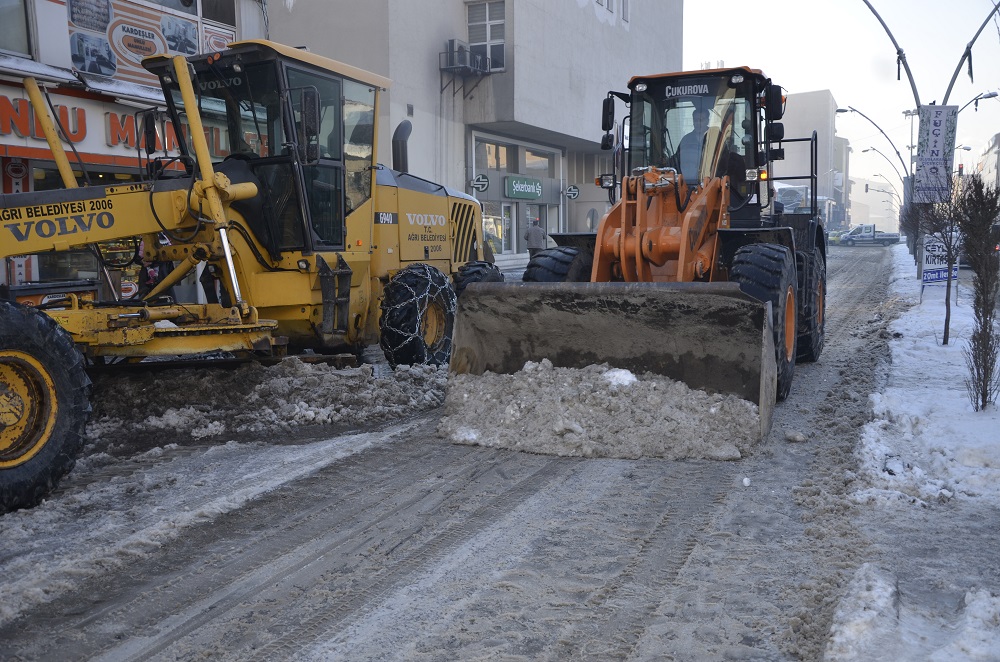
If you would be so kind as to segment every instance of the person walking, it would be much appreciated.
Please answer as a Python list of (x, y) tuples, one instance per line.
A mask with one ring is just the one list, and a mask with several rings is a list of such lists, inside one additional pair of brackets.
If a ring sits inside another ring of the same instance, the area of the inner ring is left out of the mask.
[(544, 230), (540, 227), (538, 221), (532, 221), (524, 235), (525, 241), (526, 239), (529, 258), (533, 257), (540, 251), (546, 247), (547, 241), (547, 235)]

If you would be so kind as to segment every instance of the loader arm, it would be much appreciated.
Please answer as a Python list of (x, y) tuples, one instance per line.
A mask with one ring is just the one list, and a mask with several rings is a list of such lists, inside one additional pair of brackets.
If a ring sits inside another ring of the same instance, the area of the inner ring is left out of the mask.
[(719, 177), (708, 180), (699, 188), (689, 187), (674, 169), (650, 167), (639, 175), (625, 178), (622, 185), (623, 197), (602, 220), (597, 232), (597, 244), (591, 277), (591, 282), (687, 282), (710, 279), (717, 249), (717, 229), (729, 227), (729, 178)]

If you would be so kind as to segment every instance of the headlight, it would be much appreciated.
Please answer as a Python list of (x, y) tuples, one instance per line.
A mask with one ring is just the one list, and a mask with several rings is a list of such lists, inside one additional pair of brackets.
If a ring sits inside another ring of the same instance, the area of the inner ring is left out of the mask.
[(616, 186), (616, 182), (615, 178), (613, 174), (603, 174), (595, 178), (595, 183), (599, 186), (604, 189), (612, 189)]

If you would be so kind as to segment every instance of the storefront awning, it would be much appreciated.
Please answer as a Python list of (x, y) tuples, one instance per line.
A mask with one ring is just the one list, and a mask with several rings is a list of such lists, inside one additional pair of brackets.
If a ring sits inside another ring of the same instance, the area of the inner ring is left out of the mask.
[(40, 82), (67, 84), (74, 87), (81, 85), (87, 90), (112, 97), (119, 102), (149, 106), (166, 107), (161, 89), (155, 87), (126, 82), (70, 69), (48, 65), (30, 59), (0, 54), (0, 78), (7, 78), (18, 83), (25, 77), (33, 77)]
[(40, 82), (63, 83), (76, 83), (77, 79), (71, 70), (48, 65), (29, 59), (0, 54), (0, 76), (19, 82), (26, 77), (33, 77)]
[(146, 106), (152, 106), (165, 107), (165, 101), (162, 92), (159, 88), (121, 81), (78, 71), (74, 71), (75, 77), (84, 84), (87, 90), (114, 97), (118, 101), (136, 103)]

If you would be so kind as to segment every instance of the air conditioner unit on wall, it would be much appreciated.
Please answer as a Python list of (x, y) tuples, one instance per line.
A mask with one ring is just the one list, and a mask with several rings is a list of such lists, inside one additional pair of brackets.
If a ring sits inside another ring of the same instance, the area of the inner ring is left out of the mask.
[(446, 42), (447, 62), (447, 66), (452, 67), (468, 67), (470, 60), (468, 43), (458, 39), (448, 39)]

